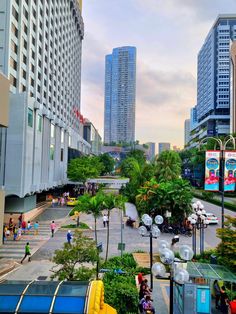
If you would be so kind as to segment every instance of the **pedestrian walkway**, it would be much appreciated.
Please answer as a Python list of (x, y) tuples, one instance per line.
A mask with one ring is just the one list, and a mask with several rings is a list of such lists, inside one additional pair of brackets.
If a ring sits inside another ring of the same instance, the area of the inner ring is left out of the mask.
[(46, 242), (51, 238), (50, 221), (55, 220), (57, 228), (61, 225), (65, 218), (68, 214), (72, 208), (65, 207), (57, 208), (51, 208), (51, 207), (47, 209), (34, 220), (39, 222), (38, 235), (34, 235), (34, 227), (33, 229), (34, 222), (31, 222), (32, 227), (30, 231), (23, 233), (19, 241), (14, 241), (12, 236), (6, 240), (4, 244), (0, 246), (0, 259), (12, 259), (16, 261), (21, 260), (24, 255), (26, 242), (29, 242), (32, 256), (45, 242)]

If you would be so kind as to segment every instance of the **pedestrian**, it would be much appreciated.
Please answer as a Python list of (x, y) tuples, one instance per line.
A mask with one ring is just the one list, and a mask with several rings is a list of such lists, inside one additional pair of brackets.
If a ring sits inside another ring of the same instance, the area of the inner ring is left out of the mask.
[(22, 260), (21, 259), (21, 264), (22, 264), (24, 260), (28, 255), (28, 262), (32, 261), (31, 260), (31, 255), (29, 243), (28, 241), (27, 244), (25, 246), (25, 254)]
[(54, 233), (56, 228), (56, 225), (54, 221), (52, 221), (52, 224), (51, 222), (50, 226), (52, 237), (54, 237)]
[(10, 233), (13, 232), (13, 226), (14, 226), (13, 222), (13, 218), (10, 218), (9, 221), (9, 227)]
[(220, 309), (222, 313), (227, 314), (228, 314), (228, 296), (226, 292), (225, 286), (223, 286), (221, 287), (220, 298)]
[(38, 232), (39, 224), (37, 220), (34, 224), (34, 235), (38, 235)]
[(103, 214), (103, 223), (104, 229), (106, 226), (106, 222), (107, 218), (106, 214)]
[(3, 229), (3, 245), (6, 239), (6, 227), (4, 224)]
[(70, 246), (71, 245), (72, 235), (70, 230), (68, 230), (67, 235), (67, 242)]
[(20, 240), (22, 232), (22, 229), (20, 228), (18, 228), (16, 240), (18, 240), (16, 241)]
[(219, 309), (219, 303), (220, 299), (221, 291), (219, 284), (217, 280), (215, 280), (213, 284), (213, 286), (215, 297), (215, 308), (218, 309)]
[(63, 207), (65, 205), (65, 201), (64, 197), (61, 197), (61, 206)]
[(143, 308), (145, 311), (149, 311), (154, 314), (155, 314), (155, 310), (151, 301), (151, 297), (148, 295), (146, 295), (145, 301), (143, 303)]
[(29, 232), (31, 230), (32, 226), (30, 221), (28, 221), (27, 226), (27, 231)]
[(13, 240), (16, 241), (18, 232), (18, 230), (16, 226), (17, 225), (14, 225), (13, 230)]
[(52, 202), (52, 207), (54, 208), (56, 204), (56, 201), (53, 197)]
[(23, 214), (22, 212), (18, 218), (18, 223), (20, 229), (23, 219)]
[(23, 220), (22, 222), (21, 229), (22, 227), (22, 232), (25, 233), (26, 229), (26, 221)]

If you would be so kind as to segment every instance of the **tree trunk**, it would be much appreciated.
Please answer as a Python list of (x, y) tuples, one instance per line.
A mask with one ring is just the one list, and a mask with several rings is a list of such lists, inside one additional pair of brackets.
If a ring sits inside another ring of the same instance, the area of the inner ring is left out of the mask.
[(94, 216), (95, 226), (94, 230), (95, 234), (95, 239), (96, 247), (98, 243), (97, 242), (97, 218), (95, 217)]
[(107, 262), (108, 256), (109, 242), (109, 234), (110, 220), (110, 210), (108, 210), (108, 218), (107, 233), (107, 240), (106, 251), (105, 264)]

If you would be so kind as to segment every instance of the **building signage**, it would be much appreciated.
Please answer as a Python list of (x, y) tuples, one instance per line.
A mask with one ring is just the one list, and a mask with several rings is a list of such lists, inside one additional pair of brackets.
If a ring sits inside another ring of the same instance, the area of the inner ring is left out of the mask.
[(206, 151), (205, 170), (205, 184), (204, 189), (207, 191), (219, 191), (219, 178), (220, 158), (220, 151)]
[(224, 178), (224, 191), (233, 191), (235, 190), (236, 174), (236, 151), (226, 151), (225, 154), (225, 159)]

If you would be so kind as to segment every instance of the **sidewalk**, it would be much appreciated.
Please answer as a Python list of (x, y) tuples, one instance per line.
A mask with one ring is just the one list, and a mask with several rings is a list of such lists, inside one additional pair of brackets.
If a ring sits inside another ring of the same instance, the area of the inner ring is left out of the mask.
[[(17, 241), (13, 241), (13, 237), (6, 239), (4, 244), (0, 246), (0, 270), (4, 269), (4, 274), (7, 270), (11, 271), (14, 267), (18, 266), (20, 261), (24, 255), (25, 248), (25, 244), (29, 241), (32, 256), (38, 251), (40, 247), (44, 245), (51, 237), (50, 223), (54, 219), (58, 229), (64, 221), (65, 217), (67, 216), (71, 209), (72, 208), (66, 207), (56, 207), (54, 208), (49, 207), (34, 220), (39, 222), (39, 234), (34, 236), (34, 231), (33, 226), (30, 231), (22, 235), (21, 239)], [(34, 223), (32, 220), (32, 227)]]

